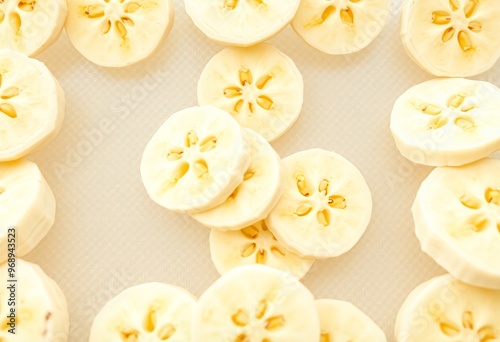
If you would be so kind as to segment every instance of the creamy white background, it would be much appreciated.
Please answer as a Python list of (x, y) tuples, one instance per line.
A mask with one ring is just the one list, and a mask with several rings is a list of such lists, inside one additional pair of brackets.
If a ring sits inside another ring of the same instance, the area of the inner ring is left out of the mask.
[[(51, 144), (30, 158), (38, 164), (55, 194), (58, 212), (55, 225), (46, 238), (26, 259), (38, 264), (59, 283), (67, 298), (71, 317), (71, 342), (87, 341), (91, 323), (95, 315), (106, 302), (128, 286), (150, 281), (161, 281), (185, 287), (198, 297), (219, 275), (210, 260), (208, 230), (189, 217), (165, 211), (149, 199), (141, 182), (139, 168), (142, 153), (148, 141), (164, 121), (174, 112), (196, 104), (196, 83), (205, 63), (223, 47), (210, 41), (196, 29), (186, 14), (181, 0), (175, 0), (175, 19), (173, 30), (158, 52), (145, 62), (124, 69), (107, 69), (91, 64), (76, 52), (64, 33), (59, 41), (38, 58), (46, 63), (65, 89), (67, 98), (66, 119), (60, 134)], [(397, 97), (413, 85), (434, 77), (422, 70), (407, 57), (398, 35), (401, 0), (394, 0), (388, 26), (368, 48), (350, 56), (329, 56), (310, 48), (289, 28), (270, 41), (293, 59), (303, 74), (305, 85), (305, 101), (301, 116), (291, 130), (272, 144), (282, 157), (301, 150), (317, 147), (332, 150), (346, 157), (362, 171), (373, 193), (373, 217), (365, 235), (352, 251), (338, 258), (316, 262), (303, 281), (318, 298), (332, 298), (350, 301), (371, 317), (386, 331), (389, 341), (393, 341), (393, 327), (397, 312), (407, 294), (420, 283), (444, 271), (421, 251), (414, 233), (410, 208), (418, 187), (432, 168), (413, 165), (399, 155), (389, 131), (389, 122), (392, 106)], [(494, 69), (475, 78), (492, 82), (500, 86), (500, 64)], [(87, 133), (102, 126), (111, 126), (94, 145)]]

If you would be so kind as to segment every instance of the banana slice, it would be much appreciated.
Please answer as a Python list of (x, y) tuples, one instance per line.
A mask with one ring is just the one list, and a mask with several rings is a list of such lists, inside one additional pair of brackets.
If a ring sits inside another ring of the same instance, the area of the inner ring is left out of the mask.
[(390, 0), (332, 0), (328, 1), (320, 0), (302, 0), (296, 15), (291, 24), (295, 32), (308, 44), (322, 52), (334, 55), (348, 54), (359, 51), (369, 45), (382, 31), (386, 25), (389, 15)]
[(222, 109), (231, 114), (243, 126), (254, 130), (262, 135), (269, 141), (275, 140), (288, 130), (298, 118), (302, 108), (304, 88), (302, 76), (292, 60), (270, 44), (261, 44), (250, 48), (226, 48), (212, 58), (203, 71), (198, 84), (198, 100), (200, 105), (213, 105)]
[(20, 52), (28, 56), (34, 56), (44, 51), (58, 39), (62, 31), (67, 14), (68, 8), (65, 0), (28, 0), (10, 1), (0, 1), (0, 49), (6, 48)]
[(222, 44), (242, 47), (254, 45), (263, 41), (270, 39), (284, 29), (290, 22), (294, 16), (299, 6), (300, 0), (282, 0), (278, 1), (260, 0), (184, 0), (187, 14), (190, 16), (196, 26), (210, 39)]
[(43, 63), (25, 56), (20, 53), (9, 50), (0, 50), (0, 162), (5, 161), (15, 160), (34, 152), (55, 138), (61, 127), (64, 118), (65, 100), (64, 92), (57, 81)]
[(398, 313), (395, 328), (395, 334), (398, 342), (412, 342), (427, 341), (431, 342), (452, 341), (467, 341), (490, 342), (500, 341), (500, 291), (481, 288), (468, 285), (459, 281), (448, 275), (444, 275), (432, 279), (418, 286), (407, 298)]
[(365, 314), (351, 303), (343, 301), (328, 299), (316, 300), (316, 307), (319, 314), (321, 327), (321, 337), (320, 342), (339, 341), (377, 342), (387, 342), (385, 334), (382, 329)]
[(287, 250), (283, 245), (278, 242), (274, 236), (268, 229), (264, 221), (261, 221), (237, 231), (232, 231), (224, 232), (216, 230), (212, 230), (210, 236), (210, 248), (212, 260), (215, 266), (222, 276), (232, 269), (242, 265), (263, 264), (289, 273), (300, 279), (308, 272), (315, 260), (311, 258), (303, 258)]
[(391, 130), (398, 148), (403, 156), (417, 163), (434, 166), (459, 166), (486, 157), (500, 148), (500, 95), (500, 89), (490, 83), (463, 79), (437, 79), (422, 83), (413, 87), (403, 94), (395, 103), (391, 117)]
[(30, 252), (45, 236), (51, 228), (55, 220), (56, 204), (54, 196), (52, 192), (36, 164), (24, 159), (0, 164), (0, 263), (6, 261), (8, 254), (7, 249), (9, 237), (9, 228), (15, 228), (14, 237), (16, 244), (16, 256), (23, 256)]
[(493, 66), (500, 56), (500, 41), (497, 36), (500, 29), (500, 1), (494, 0), (407, 0), (402, 10), (401, 37), (405, 48), (411, 58), (421, 67), (428, 72), (437, 76), (456, 77), (464, 77), (476, 75), (485, 72)]
[(193, 311), (196, 304), (196, 298), (186, 290), (175, 286), (159, 283), (147, 283), (132, 287), (122, 292), (106, 304), (96, 316), (91, 327), (89, 342), (101, 342), (105, 341), (114, 342), (144, 341), (153, 342), (157, 341), (180, 342), (191, 341), (191, 323)]
[(272, 147), (263, 137), (251, 130), (245, 129), (249, 141), (251, 146), (251, 163), (244, 175), (244, 180), (229, 197), (224, 203), (210, 210), (192, 215), (197, 221), (208, 227), (221, 230), (238, 230), (251, 225), (264, 219), (273, 208), (281, 196), (282, 190), (281, 174), (282, 176), (281, 160), (279, 156)]
[(142, 61), (154, 53), (163, 39), (168, 35), (173, 24), (174, 17), (173, 4), (172, 0), (68, 0), (69, 12), (65, 27), (69, 38), (76, 49), (86, 58), (95, 64), (107, 67), (123, 67)]
[(455, 277), (469, 284), (489, 288), (500, 289), (500, 160), (490, 159), (485, 159), (459, 167), (443, 167), (435, 169), (421, 185), (414, 203), (412, 209), (417, 237), (420, 241), (423, 251), (430, 255), (440, 265)]
[(268, 341), (277, 342), (292, 342), (319, 341), (320, 335), (319, 319), (316, 310), (313, 296), (305, 286), (292, 276), (287, 273), (262, 265), (253, 265), (237, 267), (215, 282), (200, 298), (194, 313), (193, 324), (193, 342), (217, 342), (221, 341), (256, 342)]
[(172, 211), (194, 213), (211, 209), (223, 203), (244, 180), (244, 174), (250, 165), (251, 159), (250, 146), (246, 136), (240, 126), (225, 112), (214, 107), (206, 106), (188, 108), (172, 115), (160, 128), (148, 144), (143, 155), (141, 166), (142, 180), (149, 195), (158, 204)]
[[(19, 342), (68, 342), (69, 324), (69, 316), (65, 296), (57, 284), (49, 277), (43, 271), (39, 266), (17, 258), (15, 268), (15, 277), (11, 279), (8, 262), (0, 266), (0, 307), (0, 341)], [(15, 297), (15, 304), (10, 300)], [(11, 309), (15, 309), (15, 313), (11, 313)]]
[(359, 240), (364, 233), (371, 218), (372, 206), (371, 192), (359, 170), (343, 157), (332, 152), (319, 149), (313, 149), (300, 152), (283, 159), (282, 164), (284, 168), (284, 191), (281, 198), (266, 220), (266, 224), (280, 242), (289, 249), (304, 257), (326, 258), (338, 256), (350, 250)]

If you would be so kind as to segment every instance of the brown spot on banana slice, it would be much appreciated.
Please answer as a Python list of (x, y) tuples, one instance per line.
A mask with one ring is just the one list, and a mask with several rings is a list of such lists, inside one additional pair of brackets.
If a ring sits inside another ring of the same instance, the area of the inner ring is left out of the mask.
[(480, 200), (475, 197), (471, 195), (464, 194), (459, 199), (462, 204), (463, 205), (468, 208), (473, 209), (475, 210), (480, 208), (481, 207), (481, 203)]
[(498, 189), (488, 188), (485, 193), (485, 198), (488, 203), (494, 204), (498, 206), (500, 206), (500, 190)]
[(465, 131), (473, 131), (475, 127), (475, 123), (474, 123), (473, 119), (467, 116), (461, 116), (457, 118), (456, 118), (454, 122), (456, 126), (460, 127), (461, 128)]
[(253, 80), (253, 78), (252, 74), (250, 70), (246, 68), (242, 68), (239, 72), (239, 79), (242, 86), (248, 85), (252, 84)]
[(10, 87), (4, 90), (1, 96), (2, 99), (8, 99), (12, 98), (20, 94), (19, 88), (18, 88), (14, 86), (12, 87)]
[(160, 328), (157, 334), (158, 338), (163, 341), (165, 341), (172, 337), (175, 334), (176, 330), (173, 324), (167, 324)]
[(347, 7), (340, 10), (340, 17), (343, 23), (347, 25), (353, 25), (354, 23), (354, 15), (350, 7)]
[(247, 326), (249, 323), (249, 319), (248, 314), (244, 311), (240, 309), (236, 312), (236, 313), (231, 316), (231, 319), (233, 323), (237, 326), (242, 327)]
[(467, 52), (472, 50), (473, 48), (472, 42), (468, 33), (462, 30), (462, 31), (459, 32), (458, 37), (458, 41), (461, 48), (464, 52)]
[(19, 9), (27, 12), (33, 12), (36, 4), (36, 1), (34, 0), (23, 0), (18, 3), (18, 7)]
[(285, 320), (283, 316), (281, 315), (279, 316), (274, 316), (267, 319), (266, 322), (265, 329), (270, 331), (278, 329), (284, 326), (285, 322)]
[(346, 204), (346, 200), (343, 196), (337, 195), (331, 195), (328, 200), (328, 204), (331, 208), (338, 209), (346, 209), (347, 205)]
[(441, 330), (446, 336), (450, 337), (454, 337), (460, 334), (460, 329), (456, 326), (454, 324), (445, 322), (441, 322), (439, 325), (439, 326)]
[(90, 5), (86, 7), (84, 13), (87, 17), (92, 19), (95, 18), (99, 18), (104, 16), (105, 14), (104, 8), (100, 7), (102, 6), (92, 5)]
[(125, 6), (124, 12), (128, 14), (130, 13), (134, 13), (140, 9), (141, 7), (141, 5), (136, 2), (131, 2)]
[(15, 109), (12, 105), (6, 103), (0, 105), (0, 111), (11, 118), (17, 118), (17, 113)]
[(446, 25), (450, 23), (451, 23), (452, 18), (450, 14), (444, 11), (436, 11), (432, 12), (432, 23), (439, 25)]

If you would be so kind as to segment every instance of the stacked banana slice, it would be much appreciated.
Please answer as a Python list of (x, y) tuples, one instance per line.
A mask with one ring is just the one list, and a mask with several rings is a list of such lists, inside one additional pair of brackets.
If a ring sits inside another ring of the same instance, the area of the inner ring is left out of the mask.
[(357, 243), (365, 231), (370, 220), (372, 209), (371, 193), (361, 173), (348, 161), (335, 153), (318, 149), (299, 152), (282, 160), (263, 136), (252, 130), (240, 127), (230, 114), (216, 107), (203, 106), (189, 108), (174, 114), (164, 123), (150, 141), (145, 149), (141, 165), (142, 180), (149, 195), (159, 205), (176, 212), (190, 214), (195, 220), (212, 229), (210, 240), (213, 261), (222, 275), (238, 265), (266, 264), (290, 273), (299, 278), (305, 275), (315, 258), (335, 257), (347, 252)]
[(56, 208), (54, 195), (36, 164), (24, 158), (40, 149), (56, 137), (62, 125), (65, 115), (65, 93), (56, 79), (43, 63), (29, 57), (41, 53), (58, 39), (66, 19), (67, 5), (65, 0), (27, 0), (23, 1), (0, 1), (0, 284), (0, 312), (1, 316), (0, 341), (68, 341), (69, 320), (66, 300), (60, 288), (38, 266), (17, 258), (27, 254), (38, 245), (54, 224)]
[[(403, 156), (416, 163), (436, 167), (421, 184), (412, 207), (416, 235), (423, 250), (450, 274), (435, 278), (421, 285), (410, 294), (399, 312), (396, 327), (397, 341), (495, 341), (500, 339), (500, 327), (498, 323), (500, 308), (500, 160), (487, 158), (491, 153), (500, 150), (500, 89), (488, 82), (455, 78), (431, 80), (415, 86), (403, 94), (394, 104), (390, 127), (397, 146)], [(401, 35), (407, 52), (422, 68), (435, 75), (452, 77), (477, 75), (491, 68), (500, 55), (500, 45), (496, 36), (499, 26), (500, 4), (495, 1), (461, 0), (434, 1), (420, 0), (408, 0), (403, 9)]]
[(127, 289), (108, 302), (93, 320), (89, 342), (114, 341), (170, 341), (217, 342), (221, 341), (254, 342), (272, 341), (276, 342), (355, 341), (386, 342), (386, 337), (382, 330), (366, 315), (350, 303), (333, 300), (315, 300), (313, 294), (295, 278), (284, 272), (262, 265), (240, 266), (220, 278), (202, 294), (198, 302), (187, 290), (170, 285), (158, 283), (143, 284)]

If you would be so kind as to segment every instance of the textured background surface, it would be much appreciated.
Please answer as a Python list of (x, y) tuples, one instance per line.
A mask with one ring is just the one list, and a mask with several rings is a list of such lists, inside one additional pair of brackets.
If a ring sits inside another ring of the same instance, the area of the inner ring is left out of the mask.
[[(139, 165), (144, 147), (157, 129), (173, 112), (196, 104), (196, 83), (204, 65), (222, 46), (212, 43), (197, 30), (185, 13), (182, 0), (175, 0), (175, 22), (172, 32), (157, 54), (144, 63), (123, 69), (106, 69), (91, 64), (76, 52), (64, 33), (59, 41), (39, 57), (52, 71), (67, 93), (67, 117), (58, 139), (30, 159), (38, 163), (55, 194), (58, 206), (57, 221), (50, 233), (26, 259), (37, 263), (60, 284), (67, 297), (71, 318), (71, 342), (87, 341), (92, 318), (108, 300), (127, 287), (149, 281), (161, 281), (185, 287), (198, 296), (219, 276), (210, 260), (208, 240), (209, 231), (188, 217), (166, 211), (149, 200), (140, 180)], [(318, 298), (334, 298), (351, 301), (375, 320), (393, 341), (393, 326), (398, 309), (406, 296), (418, 283), (445, 272), (421, 251), (413, 230), (410, 207), (420, 183), (429, 172), (430, 168), (414, 165), (399, 155), (389, 131), (389, 119), (393, 103), (400, 94), (415, 84), (433, 78), (408, 59), (398, 36), (401, 0), (394, 0), (389, 25), (373, 44), (361, 52), (348, 56), (328, 56), (308, 47), (288, 28), (271, 42), (292, 58), (303, 73), (305, 84), (305, 102), (301, 116), (293, 128), (273, 145), (282, 157), (301, 150), (318, 147), (335, 151), (346, 157), (362, 171), (373, 193), (374, 211), (371, 223), (365, 235), (352, 251), (339, 258), (317, 262), (303, 281)], [(500, 85), (500, 64), (478, 78)]]

